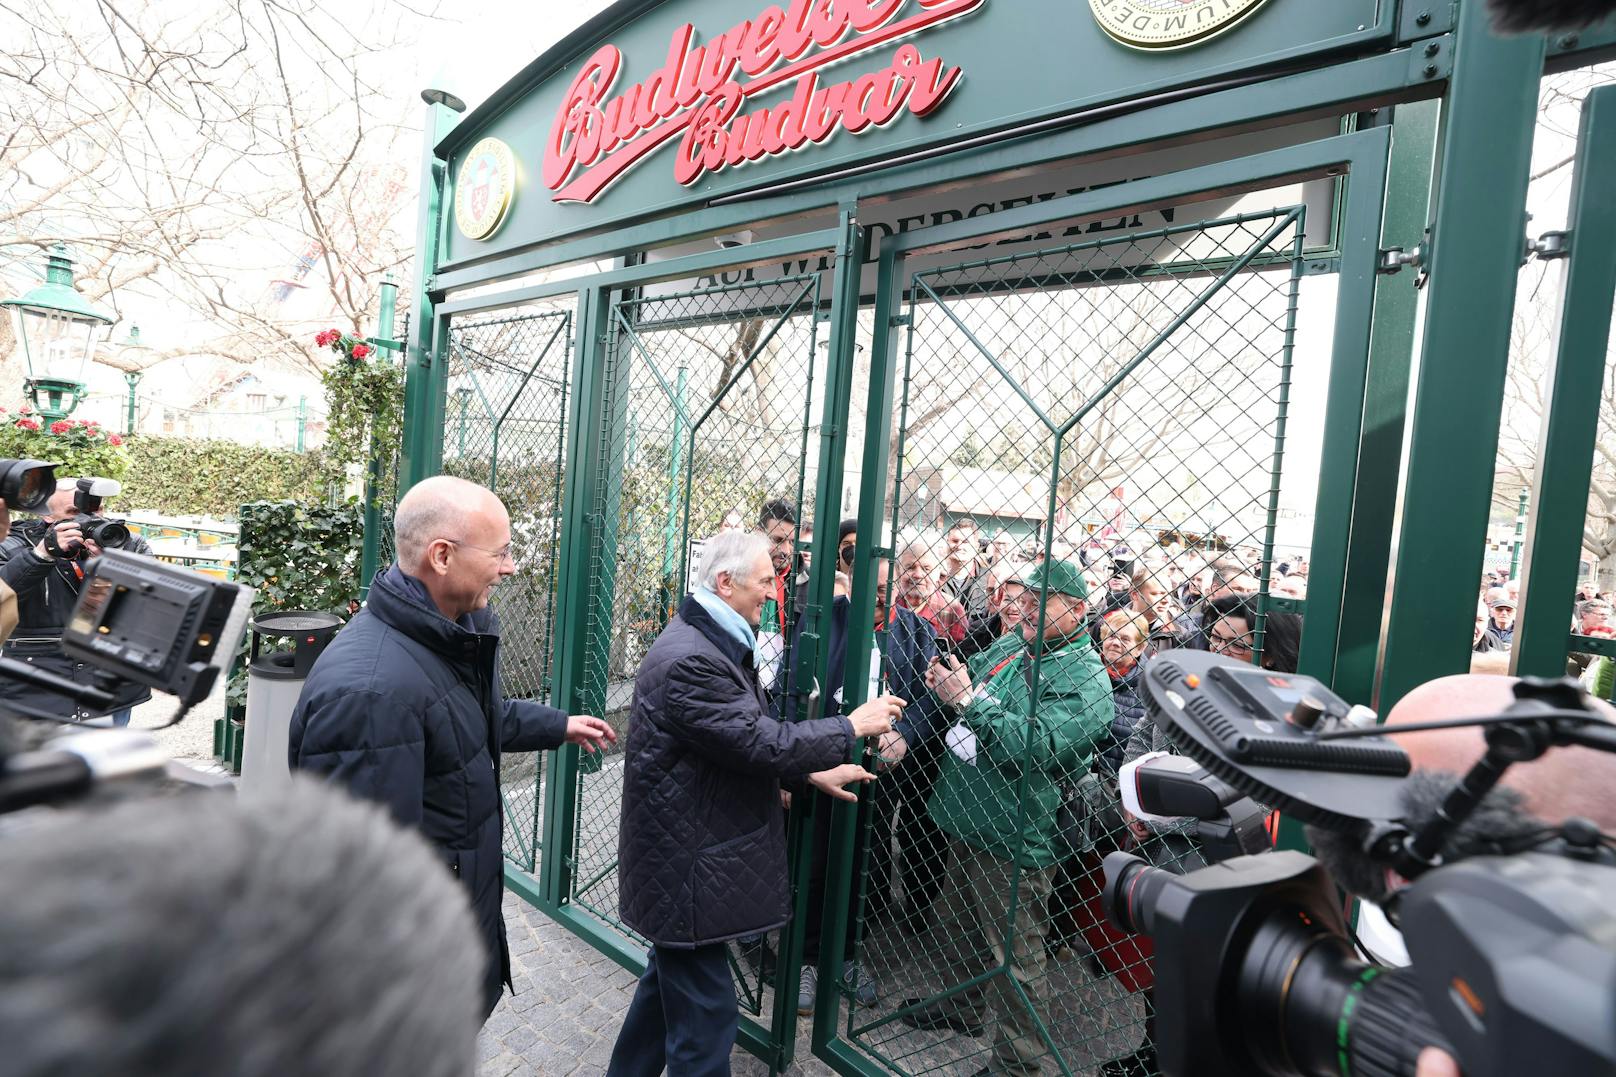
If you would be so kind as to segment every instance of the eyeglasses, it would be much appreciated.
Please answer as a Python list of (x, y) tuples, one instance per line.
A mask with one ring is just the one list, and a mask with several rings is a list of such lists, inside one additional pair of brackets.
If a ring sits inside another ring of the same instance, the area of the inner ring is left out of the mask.
[(514, 552), (512, 543), (508, 543), (504, 546), (497, 549), (491, 549), (454, 539), (446, 538), (442, 540), (457, 546), (465, 546), (487, 554), (502, 562), (509, 559), (514, 565)]
[(1249, 631), (1233, 637), (1229, 637), (1214, 633), (1210, 634), (1208, 639), (1209, 649), (1215, 653), (1222, 653), (1234, 651), (1251, 652), (1255, 633)]

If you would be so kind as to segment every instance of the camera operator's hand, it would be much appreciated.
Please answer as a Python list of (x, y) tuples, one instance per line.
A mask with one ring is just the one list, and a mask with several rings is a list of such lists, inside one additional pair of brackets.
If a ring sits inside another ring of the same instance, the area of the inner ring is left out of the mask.
[(861, 705), (847, 716), (853, 726), (855, 737), (861, 738), (884, 735), (891, 730), (892, 724), (901, 714), (906, 701), (890, 694), (880, 696)]
[(1416, 1065), (1416, 1077), (1463, 1077), (1456, 1060), (1437, 1047), (1425, 1047), (1418, 1057)]
[[(41, 560), (73, 556), (78, 547), (84, 543), (80, 528), (76, 520), (69, 518), (52, 523), (47, 534), (34, 548), (34, 552)], [(58, 552), (52, 551), (50, 545), (52, 538)]]
[(856, 802), (857, 794), (842, 787), (855, 783), (864, 783), (875, 780), (876, 776), (857, 764), (846, 763), (827, 770), (813, 773), (806, 776), (809, 783), (832, 798), (847, 801)]

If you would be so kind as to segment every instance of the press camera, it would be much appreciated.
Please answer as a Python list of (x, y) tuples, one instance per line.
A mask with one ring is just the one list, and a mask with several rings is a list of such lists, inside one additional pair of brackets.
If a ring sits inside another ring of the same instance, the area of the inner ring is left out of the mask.
[(1336, 834), (1380, 876), (1392, 872), (1407, 884), (1382, 904), (1403, 932), (1413, 965), (1405, 969), (1384, 969), (1356, 959), (1336, 883), (1316, 859), (1288, 850), (1236, 857), (1183, 876), (1162, 871), (1125, 852), (1107, 856), (1105, 903), (1114, 924), (1154, 939), (1156, 976), (1157, 1050), (1166, 1075), (1412, 1075), (1421, 1049), (1436, 1045), (1457, 1058), (1468, 1077), (1539, 1074), (1616, 1074), (1616, 861), (1611, 838), (1584, 819), (1519, 828), (1490, 855), (1462, 856), (1451, 840), (1512, 764), (1537, 759), (1552, 747), (1574, 744), (1616, 752), (1616, 731), (1574, 683), (1523, 679), (1507, 711), (1473, 719), (1397, 727), (1399, 733), (1474, 724), (1485, 730), (1486, 753), (1458, 783), (1422, 800), (1429, 776), (1411, 772), (1407, 753), (1313, 678), (1266, 671), (1206, 652), (1174, 651), (1147, 662), (1142, 680), (1149, 713), (1180, 750), (1222, 783), (1293, 818)]
[[(121, 492), (121, 484), (114, 479), (88, 477), (76, 479), (73, 504), (74, 513), (73, 522), (77, 524), (82, 537), (106, 550), (123, 548), (130, 540), (130, 533), (124, 521), (105, 517), (101, 513), (104, 498), (114, 496)], [(47, 548), (55, 557), (84, 560), (91, 556), (87, 547), (80, 542), (65, 550), (59, 546), (53, 529), (46, 537)]]
[[(111, 548), (85, 566), (85, 583), (62, 635), (63, 652), (96, 668), (95, 684), (80, 684), (16, 660), (0, 658), (0, 678), (23, 681), (98, 709), (110, 707), (119, 682), (134, 682), (175, 696), (181, 704), (173, 722), (210, 694), (236, 651), (250, 613), (252, 589)], [(166, 759), (148, 733), (106, 729), (58, 739), (30, 752), (8, 750), (0, 737), (0, 812), (79, 795), (100, 780), (161, 771)]]

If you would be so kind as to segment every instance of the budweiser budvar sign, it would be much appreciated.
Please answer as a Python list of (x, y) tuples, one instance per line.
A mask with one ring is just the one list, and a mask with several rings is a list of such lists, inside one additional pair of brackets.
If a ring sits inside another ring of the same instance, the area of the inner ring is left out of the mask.
[[(962, 73), (939, 58), (926, 58), (916, 44), (904, 39), (982, 8), (988, 0), (793, 0), (765, 7), (756, 17), (700, 41), (694, 25), (681, 25), (672, 36), (663, 66), (620, 92), (615, 92), (625, 61), (619, 48), (607, 43), (586, 60), (567, 91), (545, 144), (542, 177), (557, 202), (590, 202), (659, 147), (677, 139), (673, 177), (688, 186), (705, 175), (825, 142), (839, 131), (855, 134), (895, 122), (905, 113), (923, 117), (937, 108), (957, 85)], [(825, 77), (826, 69), (901, 40), (886, 66), (840, 82)], [(747, 109), (748, 100), (794, 83), (794, 91), (768, 108)]]

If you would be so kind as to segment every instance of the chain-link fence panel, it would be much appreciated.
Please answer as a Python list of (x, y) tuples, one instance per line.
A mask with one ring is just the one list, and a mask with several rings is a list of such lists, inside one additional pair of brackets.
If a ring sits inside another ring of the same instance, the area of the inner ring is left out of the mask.
[[(765, 605), (759, 643), (760, 676), (771, 686), (795, 619), (804, 575), (806, 530), (798, 525), (812, 516), (818, 414), (826, 352), (819, 345), (820, 277), (811, 275), (690, 292), (648, 294), (615, 302), (610, 312), (606, 416), (595, 464), (604, 478), (592, 515), (591, 600), (585, 679), (585, 698), (599, 702), (620, 736), (617, 747), (582, 761), (570, 900), (633, 939), (619, 918), (617, 859), (622, 786), (622, 751), (637, 667), (686, 594), (705, 538), (725, 529), (762, 528), (772, 536), (778, 591)], [(733, 973), (743, 1011), (760, 1016), (770, 1011), (767, 982), (774, 941), (759, 938), (732, 947)]]
[[(572, 311), (557, 309), (525, 309), (496, 317), (452, 323), (449, 336), (446, 418), (443, 436), (443, 472), (485, 485), (499, 495), (510, 514), (514, 574), (500, 583), (491, 602), (502, 622), (501, 679), (506, 697), (548, 702), (566, 443), (566, 421), (572, 353)], [(506, 753), (501, 760), (501, 781), (505, 812), (505, 855), (530, 873), (537, 869), (541, 829), (541, 753)]]
[(861, 820), (852, 951), (838, 984), (846, 1009), (845, 1038), (895, 1073), (1153, 1074), (1150, 945), (1112, 930), (1101, 911), (1102, 856), (1121, 848), (1180, 871), (1200, 862), (1187, 834), (1125, 821), (1115, 787), (1124, 757), (1166, 746), (1144, 715), (1138, 672), (1153, 653), (1189, 646), (1294, 669), (1300, 618), (1262, 612), (1270, 578), (1304, 225), (1299, 207), (1139, 233), (916, 273), (908, 282), (909, 324), (889, 493), (892, 560), (878, 589), (879, 687), (910, 698), (905, 734), (881, 740), (882, 776)]

